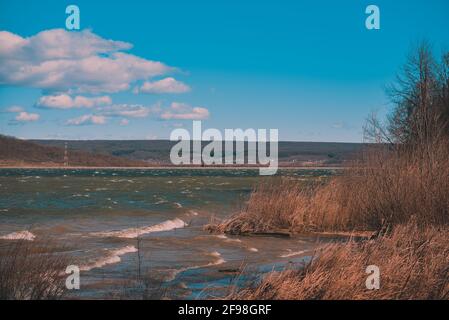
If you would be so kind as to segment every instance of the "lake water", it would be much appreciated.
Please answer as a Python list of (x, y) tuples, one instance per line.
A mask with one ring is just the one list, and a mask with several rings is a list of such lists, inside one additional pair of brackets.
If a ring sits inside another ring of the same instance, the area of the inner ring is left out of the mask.
[[(238, 286), (266, 272), (304, 261), (316, 245), (316, 240), (307, 238), (241, 237), (208, 234), (203, 228), (213, 217), (224, 218), (237, 211), (247, 198), (253, 187), (263, 178), (258, 175), (258, 170), (246, 169), (198, 169), (153, 169), (149, 170), (127, 169), (108, 170), (88, 169), (0, 169), (0, 249), (4, 248), (19, 238), (25, 238), (30, 241), (46, 243), (50, 240), (63, 246), (72, 263), (81, 267), (81, 290), (70, 292), (70, 298), (175, 298), (188, 299), (218, 297), (226, 295), (232, 286)], [(279, 175), (287, 175), (297, 179), (315, 179), (335, 174), (334, 170), (286, 170), (280, 170)], [(234, 270), (245, 270), (238, 278)]]

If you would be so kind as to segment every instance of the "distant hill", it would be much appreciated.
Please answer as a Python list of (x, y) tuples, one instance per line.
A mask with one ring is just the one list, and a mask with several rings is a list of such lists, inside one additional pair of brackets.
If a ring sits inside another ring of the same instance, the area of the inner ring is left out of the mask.
[[(62, 166), (64, 163), (64, 148), (62, 147), (39, 144), (31, 141), (21, 140), (11, 137), (0, 135), (0, 165), (5, 166)], [(99, 167), (106, 166), (115, 167), (142, 166), (148, 164), (141, 161), (101, 154), (95, 154), (80, 150), (69, 150), (69, 165), (74, 166)]]
[[(177, 143), (166, 140), (96, 140), (82, 141), (48, 140), (31, 140), (39, 145), (62, 148), (67, 141), (69, 149), (122, 158), (134, 161), (143, 161), (149, 163), (160, 165), (170, 165), (170, 148)], [(282, 165), (287, 166), (338, 166), (351, 159), (356, 152), (362, 148), (363, 144), (357, 143), (310, 142), (279, 142), (279, 160)], [(203, 141), (203, 146), (207, 143)]]
[[(117, 167), (170, 166), (170, 149), (176, 142), (164, 140), (96, 140), (82, 141), (48, 140), (22, 140), (11, 137), (0, 135), (0, 166), (62, 166), (64, 162), (64, 144), (68, 143), (69, 161), (69, 166), (104, 167)], [(363, 144), (351, 143), (304, 142), (279, 142), (279, 162), (281, 166), (342, 166), (362, 148)], [(208, 143), (203, 141), (203, 145)]]

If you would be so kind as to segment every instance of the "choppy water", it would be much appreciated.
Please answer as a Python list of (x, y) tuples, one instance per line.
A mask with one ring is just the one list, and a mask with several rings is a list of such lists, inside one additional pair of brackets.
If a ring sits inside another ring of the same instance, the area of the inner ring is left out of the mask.
[[(0, 250), (18, 238), (24, 238), (30, 241), (46, 241), (50, 238), (64, 246), (64, 250), (81, 269), (81, 290), (71, 293), (72, 297), (91, 298), (141, 298), (181, 298), (192, 299), (200, 297), (221, 296), (229, 292), (229, 286), (245, 282), (252, 275), (278, 268), (284, 268), (286, 264), (300, 262), (315, 245), (314, 240), (297, 238), (237, 237), (211, 235), (203, 231), (203, 225), (208, 223), (212, 217), (223, 218), (236, 211), (249, 194), (252, 188), (261, 178), (256, 170), (247, 169), (223, 170), (160, 169), (156, 170), (119, 169), (115, 170), (0, 169)], [(335, 174), (333, 170), (281, 170), (279, 174), (304, 179), (310, 179)], [(234, 269), (246, 269), (243, 276), (236, 278)]]

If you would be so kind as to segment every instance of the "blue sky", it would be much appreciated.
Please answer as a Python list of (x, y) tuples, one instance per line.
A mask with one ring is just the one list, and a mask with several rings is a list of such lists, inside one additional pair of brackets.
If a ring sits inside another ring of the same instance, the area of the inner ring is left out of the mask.
[[(436, 53), (449, 49), (449, 4), (448, 0), (382, 1), (155, 1), (12, 1), (0, 0), (0, 59), (0, 133), (26, 138), (95, 139), (168, 139), (171, 131), (180, 126), (191, 129), (192, 119), (203, 119), (203, 127), (218, 128), (278, 128), (280, 140), (361, 142), (363, 122), (369, 112), (375, 110), (384, 115), (389, 107), (384, 91), (385, 84), (393, 80), (407, 53), (419, 40), (428, 39), (433, 45)], [(65, 31), (65, 7), (75, 3), (81, 12), (81, 31)], [(381, 30), (365, 29), (365, 9), (370, 3), (380, 7)]]

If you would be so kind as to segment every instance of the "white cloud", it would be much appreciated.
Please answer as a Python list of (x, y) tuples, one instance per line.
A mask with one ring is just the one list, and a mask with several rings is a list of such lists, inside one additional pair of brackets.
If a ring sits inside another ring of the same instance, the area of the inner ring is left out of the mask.
[(39, 114), (26, 112), (23, 107), (16, 105), (12, 106), (11, 106), (4, 111), (2, 112), (13, 113), (17, 113), (14, 119), (16, 120), (9, 123), (13, 125), (18, 123), (19, 122), (33, 122), (39, 120), (40, 116)]
[[(162, 107), (160, 103), (157, 103), (151, 106), (146, 106), (139, 104), (119, 104), (98, 108), (95, 109), (97, 114), (109, 117), (138, 118), (145, 118), (151, 115), (163, 120), (203, 120), (208, 118), (210, 114), (206, 108), (200, 107), (193, 107), (184, 103), (174, 102), (167, 108)], [(126, 123), (120, 123), (123, 125)]]
[(59, 92), (86, 92), (91, 93), (127, 91), (135, 81), (147, 81), (156, 76), (160, 76), (174, 70), (160, 62), (148, 60), (120, 51), (131, 49), (132, 45), (124, 42), (104, 39), (87, 30), (79, 32), (69, 32), (62, 29), (52, 29), (43, 31), (28, 38), (23, 38), (18, 35), (5, 31), (0, 32), (0, 84), (34, 87)]
[(108, 116), (130, 117), (135, 118), (144, 118), (149, 116), (152, 111), (151, 107), (147, 107), (139, 104), (118, 104), (106, 107), (105, 107), (100, 110), (101, 114)]
[(69, 125), (74, 125), (74, 126), (90, 124), (101, 125), (106, 123), (106, 119), (104, 116), (100, 115), (82, 115), (82, 116), (75, 118), (67, 120), (66, 124)]
[(209, 118), (210, 114), (207, 108), (199, 107), (191, 107), (190, 105), (183, 103), (173, 102), (168, 110), (162, 112), (160, 118), (164, 120), (171, 120), (175, 119), (180, 120), (203, 120)]
[(136, 93), (140, 92), (145, 93), (153, 93), (157, 94), (168, 93), (184, 93), (190, 91), (190, 87), (182, 82), (179, 81), (171, 77), (169, 77), (158, 81), (150, 82), (147, 81), (143, 83), (141, 87), (136, 90)]
[(39, 120), (40, 116), (39, 114), (34, 113), (30, 113), (22, 111), (23, 112), (19, 112), (17, 116), (15, 118), (16, 121), (23, 122), (31, 122)]
[(54, 95), (44, 96), (40, 97), (36, 105), (39, 107), (51, 108), (60, 109), (83, 108), (91, 108), (96, 106), (107, 105), (112, 103), (112, 99), (108, 96), (93, 97), (77, 96), (73, 98), (66, 94), (61, 94), (59, 95)]
[(0, 55), (7, 58), (37, 60), (72, 59), (85, 58), (100, 53), (108, 53), (123, 50), (128, 50), (132, 48), (131, 44), (124, 42), (104, 39), (96, 35), (89, 30), (84, 30), (80, 32), (69, 32), (63, 29), (53, 29), (40, 32), (35, 35), (28, 38), (23, 38), (7, 31), (0, 31), (0, 42), (2, 45), (0, 48)]

